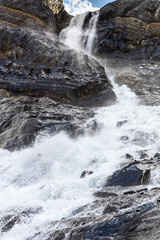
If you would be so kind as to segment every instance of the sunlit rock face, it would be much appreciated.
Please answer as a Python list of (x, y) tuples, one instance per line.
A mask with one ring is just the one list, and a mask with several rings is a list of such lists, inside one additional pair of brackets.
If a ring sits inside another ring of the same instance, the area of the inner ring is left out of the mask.
[(139, 59), (150, 59), (159, 60), (160, 58), (160, 2), (156, 0), (117, 0), (103, 7), (100, 11), (99, 17), (99, 21), (97, 26), (98, 32), (97, 50), (97, 54), (110, 57), (126, 58)]
[(0, 0), (0, 22), (1, 22), (12, 25), (22, 27), (28, 27), (37, 29), (38, 28), (49, 28), (54, 30), (55, 32), (56, 28), (56, 24), (55, 17), (52, 10), (47, 6), (42, 5), (42, 0), (35, 0), (37, 1), (31, 0), (22, 1), (20, 0), (15, 1), (9, 0), (3, 0), (5, 1)]
[(45, 6), (46, 6), (52, 11), (55, 16), (57, 31), (58, 34), (62, 29), (67, 27), (68, 26), (71, 19), (71, 15), (67, 12), (66, 11), (64, 7), (63, 0), (40, 0), (40, 5)]
[(18, 0), (14, 1), (10, 0), (0, 0), (0, 23), (4, 23), (9, 24), (13, 26), (28, 27), (34, 29), (41, 28), (45, 28), (50, 31), (53, 31), (57, 33), (63, 28), (67, 26), (68, 25), (71, 18), (71, 16), (66, 12), (64, 8), (63, 1), (58, 0), (24, 0), (26, 1)]
[(42, 4), (49, 6), (49, 7), (53, 12), (54, 14), (58, 14), (59, 12), (63, 10), (64, 12), (64, 7), (63, 0), (42, 0)]

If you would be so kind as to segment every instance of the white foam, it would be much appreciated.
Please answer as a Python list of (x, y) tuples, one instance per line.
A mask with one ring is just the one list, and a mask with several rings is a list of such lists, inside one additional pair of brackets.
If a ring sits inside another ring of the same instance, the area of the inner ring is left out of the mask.
[[(31, 148), (11, 153), (5, 150), (0, 149), (0, 209), (1, 215), (12, 212), (18, 212), (29, 209), (39, 209), (39, 212), (35, 216), (24, 218), (22, 222), (18, 223), (7, 233), (1, 233), (1, 240), (24, 240), (32, 236), (37, 232), (39, 228), (45, 233), (47, 233), (47, 224), (52, 221), (67, 217), (71, 215), (73, 210), (92, 201), (93, 197), (92, 193), (102, 187), (107, 177), (115, 171), (125, 160), (124, 155), (128, 153), (132, 154), (135, 158), (138, 157), (138, 151), (145, 149), (152, 155), (159, 150), (160, 136), (159, 120), (160, 112), (160, 107), (154, 107), (140, 106), (137, 97), (130, 89), (125, 86), (120, 87), (114, 83), (114, 77), (115, 73), (110, 71), (107, 66), (107, 63), (103, 63), (107, 73), (114, 86), (114, 89), (117, 96), (117, 103), (113, 106), (98, 109), (96, 113), (95, 120), (103, 126), (101, 130), (94, 134), (94, 136), (87, 135), (76, 140), (69, 139), (64, 133), (60, 133), (55, 136), (49, 137), (45, 137)], [(62, 31), (61, 38), (66, 44), (78, 51), (83, 50), (81, 42), (82, 26), (86, 15), (78, 16), (78, 20), (72, 19), (71, 24), (67, 29)], [(83, 179), (79, 177), (84, 170), (90, 170), (95, 173)], [(88, 43), (87, 51), (92, 48), (92, 44), (94, 40), (92, 36)], [(128, 121), (121, 128), (117, 128), (117, 122), (124, 121)], [(144, 132), (146, 137), (138, 139), (138, 132)], [(125, 141), (119, 140), (124, 136), (129, 138)], [(97, 19), (92, 22), (91, 26), (95, 26)]]

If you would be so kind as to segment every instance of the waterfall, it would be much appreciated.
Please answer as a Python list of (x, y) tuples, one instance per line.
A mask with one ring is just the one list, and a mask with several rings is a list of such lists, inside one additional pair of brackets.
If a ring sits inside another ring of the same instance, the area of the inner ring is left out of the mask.
[[(100, 108), (96, 110), (96, 114), (94, 120), (101, 126), (101, 130), (95, 133), (94, 136), (87, 135), (73, 141), (62, 132), (52, 137), (45, 136), (41, 142), (36, 142), (34, 146), (20, 151), (11, 152), (1, 149), (0, 152), (0, 213), (5, 216), (14, 214), (28, 211), (28, 215), (24, 217), (22, 222), (16, 224), (10, 231), (1, 233), (1, 240), (21, 240), (30, 239), (41, 229), (45, 234), (50, 228), (49, 223), (67, 217), (71, 217), (74, 210), (93, 201), (93, 193), (102, 187), (106, 178), (119, 168), (120, 165), (126, 161), (125, 154), (129, 153), (138, 158), (138, 152), (147, 149), (151, 155), (158, 151), (160, 138), (159, 118), (160, 112), (160, 107), (141, 106), (138, 102), (137, 96), (126, 86), (119, 87), (114, 81), (115, 72), (110, 70), (107, 65), (107, 61), (101, 61), (101, 59), (96, 59), (105, 69), (107, 74), (112, 82), (117, 98), (117, 103), (113, 106)], [(68, 28), (64, 29), (60, 35), (60, 40), (71, 48), (77, 51), (82, 51), (91, 56), (96, 35), (96, 27), (98, 19), (98, 13), (93, 13), (87, 25), (88, 29), (83, 27), (88, 13), (73, 18)], [(85, 170), (93, 171), (93, 174), (81, 180), (80, 175)], [(146, 134), (142, 140), (138, 135), (140, 132)], [(119, 122), (125, 123), (121, 128), (117, 127)], [(36, 214), (30, 214), (30, 211), (36, 211)], [(91, 121), (90, 119), (87, 124)]]
[[(96, 28), (99, 15), (98, 11), (94, 13), (86, 13), (79, 15), (78, 15), (73, 18), (72, 19), (69, 26), (65, 29), (61, 31), (60, 35), (60, 39), (63, 43), (67, 45), (71, 48), (76, 50), (77, 51), (85, 51), (88, 55), (92, 55), (93, 47), (96, 36)], [(87, 27), (84, 26), (88, 14), (92, 16), (90, 16), (89, 22), (86, 23)]]
[(96, 31), (97, 23), (99, 15), (97, 12), (96, 14), (94, 14), (91, 18), (89, 22), (89, 25), (85, 33), (86, 43), (86, 52), (90, 55), (92, 55), (93, 52), (94, 42), (96, 38)]

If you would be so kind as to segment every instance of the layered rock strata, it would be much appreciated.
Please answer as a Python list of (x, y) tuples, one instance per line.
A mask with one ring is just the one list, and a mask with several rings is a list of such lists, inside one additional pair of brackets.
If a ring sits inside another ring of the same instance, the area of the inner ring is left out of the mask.
[[(93, 116), (90, 107), (104, 106), (115, 102), (115, 96), (110, 82), (100, 64), (83, 53), (79, 53), (70, 49), (58, 40), (57, 32), (68, 23), (70, 16), (65, 12), (63, 2), (54, 0), (50, 1), (35, 1), (31, 0), (21, 1), (20, 0), (14, 1), (5, 0), (0, 2), (0, 75), (1, 119), (0, 136), (1, 134), (0, 146), (11, 150), (18, 149), (33, 143), (38, 133), (47, 129), (48, 133), (56, 133), (61, 130), (68, 132), (71, 136), (75, 135), (78, 123), (78, 114), (83, 120), (81, 123), (86, 121), (87, 117)], [(43, 98), (49, 99), (52, 110), (48, 108)], [(12, 101), (18, 106), (20, 102), (21, 107), (17, 107), (13, 106)], [(60, 108), (64, 114), (58, 114)], [(58, 123), (55, 121), (58, 117)], [(78, 108), (83, 106), (83, 109)]]
[[(7, 27), (4, 32), (4, 27), (0, 27), (1, 56), (5, 59), (6, 58), (11, 59), (10, 63), (1, 60), (1, 73), (0, 88), (8, 90), (17, 94), (24, 94), (37, 97), (46, 96), (62, 102), (80, 106), (100, 106), (109, 104), (115, 101), (115, 96), (108, 78), (106, 77), (104, 69), (94, 60), (82, 53), (78, 53), (70, 49), (61, 43), (53, 36), (40, 31), (33, 32), (26, 29)], [(18, 62), (13, 63), (13, 59), (21, 62)]]
[(49, 0), (51, 1), (45, 0), (35, 0), (37, 1), (31, 0), (24, 1), (20, 0), (15, 1), (5, 0), (1, 0), (0, 3), (0, 23), (5, 23), (14, 26), (24, 27), (34, 28), (32, 29), (43, 28), (48, 29), (48, 30), (57, 32), (61, 30), (61, 28), (66, 26), (68, 25), (71, 18), (71, 16), (66, 12), (64, 8), (63, 1)]
[(149, 59), (160, 60), (160, 2), (156, 0), (129, 0), (118, 0), (106, 5), (100, 11), (99, 19), (97, 27), (98, 31), (98, 36), (96, 54), (102, 56), (123, 58), (142, 59)]

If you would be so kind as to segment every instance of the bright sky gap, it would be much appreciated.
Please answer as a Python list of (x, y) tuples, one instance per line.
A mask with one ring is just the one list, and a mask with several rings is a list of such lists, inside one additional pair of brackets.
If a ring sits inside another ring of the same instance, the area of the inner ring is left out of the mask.
[(89, 11), (93, 11), (97, 10), (97, 9), (102, 7), (106, 4), (113, 1), (109, 0), (89, 0), (91, 1), (87, 0), (64, 0), (65, 7), (66, 9), (69, 13), (74, 15), (83, 13)]

